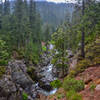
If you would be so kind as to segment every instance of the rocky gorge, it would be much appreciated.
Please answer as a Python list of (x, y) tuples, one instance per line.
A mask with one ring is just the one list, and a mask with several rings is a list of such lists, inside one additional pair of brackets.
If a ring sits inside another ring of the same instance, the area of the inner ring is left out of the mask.
[(8, 66), (6, 66), (6, 72), (5, 74), (0, 81), (0, 100), (23, 100), (23, 93), (26, 93), (28, 96), (28, 100), (36, 100), (40, 98), (40, 94), (46, 96), (47, 96), (56, 92), (57, 89), (52, 89), (51, 85), (50, 87), (50, 82), (51, 82), (57, 78), (53, 76), (52, 71), (53, 66), (54, 65), (50, 64), (50, 59), (52, 58), (46, 58), (46, 55), (42, 56), (44, 57), (44, 63), (40, 64), (37, 68), (36, 66), (34, 73), (32, 74), (35, 75), (35, 81), (32, 80), (32, 79), (27, 72), (27, 68), (28, 69), (26, 65), (24, 60), (13, 60), (8, 63)]

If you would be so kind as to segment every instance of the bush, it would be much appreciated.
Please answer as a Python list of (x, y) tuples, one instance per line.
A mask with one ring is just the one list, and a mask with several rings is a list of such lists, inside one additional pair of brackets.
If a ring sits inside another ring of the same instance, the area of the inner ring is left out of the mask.
[(71, 70), (69, 74), (68, 73), (68, 77), (73, 77), (71, 78), (75, 77), (76, 71), (75, 70)]
[(96, 87), (96, 84), (92, 83), (91, 82), (90, 88), (91, 92), (92, 90), (93, 92)]
[(4, 75), (6, 70), (4, 66), (0, 66), (0, 78)]
[(28, 100), (28, 96), (24, 91), (22, 95), (23, 96), (23, 100)]
[(67, 92), (66, 96), (67, 100), (82, 100), (82, 96), (74, 91), (75, 90), (71, 90)]
[(6, 45), (6, 42), (0, 39), (0, 65), (2, 66), (7, 65), (8, 62), (7, 61), (9, 58), (9, 54), (7, 49), (8, 49)]
[(6, 66), (8, 64), (8, 60), (6, 60), (0, 59), (0, 66)]
[(73, 90), (77, 92), (83, 90), (84, 88), (84, 82), (81, 80), (76, 80), (73, 78), (68, 77), (66, 78), (65, 78), (63, 83), (63, 87), (66, 91)]
[(64, 94), (57, 94), (57, 98), (60, 99), (64, 98)]
[(76, 69), (69, 74), (72, 76), (76, 76), (77, 74), (82, 72), (91, 65), (91, 61), (88, 59), (83, 59), (79, 61), (75, 68)]
[(46, 46), (42, 46), (42, 50), (45, 52), (47, 50)]
[(55, 80), (49, 84), (54, 88), (60, 88), (62, 84), (60, 80)]

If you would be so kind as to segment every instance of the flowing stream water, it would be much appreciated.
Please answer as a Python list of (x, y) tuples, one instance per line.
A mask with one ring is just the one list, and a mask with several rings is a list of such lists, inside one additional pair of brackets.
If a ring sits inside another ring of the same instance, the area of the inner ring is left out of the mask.
[[(54, 65), (50, 64), (49, 65), (41, 69), (44, 71), (41, 73), (43, 76), (44, 77), (40, 79), (45, 82), (47, 82), (43, 85), (47, 88), (49, 88), (50, 84), (50, 82), (56, 79), (57, 78), (53, 76), (52, 71), (53, 66)], [(54, 89), (46, 90), (48, 89), (40, 88), (40, 84), (39, 86), (40, 83), (39, 82), (35, 84), (38, 88), (38, 92), (46, 96), (51, 95), (55, 93), (56, 93), (57, 89), (56, 88)]]
[[(40, 77), (41, 76), (42, 76), (40, 80), (36, 83), (36, 86), (39, 87), (38, 92), (41, 93), (46, 96), (51, 95), (55, 93), (56, 93), (57, 89), (56, 88), (54, 89), (51, 88), (50, 83), (51, 82), (57, 79), (53, 74), (52, 72), (53, 68), (53, 64), (51, 64), (51, 58), (47, 58), (50, 60), (48, 64), (45, 66), (41, 66), (43, 67), (39, 66), (41, 67), (37, 69), (37, 71)], [(44, 85), (41, 87), (40, 85), (40, 81), (42, 81)], [(53, 45), (51, 45), (50, 44), (49, 49), (53, 49)]]

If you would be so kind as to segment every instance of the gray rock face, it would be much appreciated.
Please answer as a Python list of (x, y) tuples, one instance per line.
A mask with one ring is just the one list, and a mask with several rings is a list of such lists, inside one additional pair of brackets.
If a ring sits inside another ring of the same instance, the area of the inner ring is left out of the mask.
[(7, 70), (5, 76), (3, 76), (3, 77), (0, 81), (0, 100), (24, 100), (22, 99), (23, 95), (22, 97), (23, 92), (27, 93), (29, 96), (28, 95), (28, 100), (34, 100), (32, 99), (36, 98), (37, 94), (38, 94), (36, 90), (35, 85), (31, 78), (30, 78), (26, 72), (27, 70), (27, 68), (23, 61), (20, 61), (17, 60), (9, 62), (8, 67), (7, 65)]
[(50, 62), (52, 57), (50, 56), (48, 57), (47, 55), (49, 54), (44, 53), (41, 58), (41, 62), (37, 68), (36, 68), (35, 72), (38, 80), (37, 80), (39, 84), (39, 87), (47, 91), (53, 90), (52, 89), (51, 85), (50, 87), (50, 82), (51, 82), (56, 79), (55, 78), (53, 75), (52, 70), (53, 66)]
[(50, 85), (50, 81), (51, 83), (55, 78), (53, 75), (52, 71), (53, 65), (51, 64), (46, 65), (48, 66), (44, 66), (40, 68), (42, 69), (38, 70), (39, 68), (36, 69), (37, 78), (39, 79), (38, 82), (39, 82), (39, 86), (44, 89), (48, 91), (50, 91), (52, 89)]
[(22, 92), (20, 91), (19, 90), (16, 85), (15, 85), (11, 79), (12, 78), (8, 75), (7, 75), (3, 76), (3, 77), (0, 81), (0, 100), (22, 100)]
[(13, 80), (14, 80), (14, 82), (21, 85), (21, 87), (26, 88), (27, 86), (31, 86), (33, 83), (33, 82), (29, 77), (26, 72), (26, 68), (25, 64), (20, 61), (14, 61), (16, 62), (11, 61), (13, 62), (9, 62), (9, 66), (10, 66), (12, 71), (11, 75)]
[(96, 91), (100, 91), (100, 84), (98, 85), (97, 85), (95, 89)]
[(38, 81), (38, 83), (36, 83), (31, 79), (27, 73), (27, 68), (25, 64), (24, 65), (24, 61), (20, 60), (16, 60), (10, 61), (7, 67), (6, 73), (4, 77), (0, 81), (0, 100), (24, 100), (22, 99), (23, 97), (23, 92), (27, 93), (28, 95), (28, 100), (37, 100), (35, 99), (39, 98), (39, 94), (41, 94), (48, 95), (53, 93), (57, 91), (56, 90), (52, 90), (51, 85), (50, 87), (50, 82), (54, 80), (55, 78), (52, 73), (52, 70), (53, 66), (54, 65), (50, 64), (50, 59), (52, 58), (50, 58), (45, 55), (44, 54), (42, 61), (43, 59), (43, 63), (42, 63), (35, 69), (36, 71), (36, 77)]

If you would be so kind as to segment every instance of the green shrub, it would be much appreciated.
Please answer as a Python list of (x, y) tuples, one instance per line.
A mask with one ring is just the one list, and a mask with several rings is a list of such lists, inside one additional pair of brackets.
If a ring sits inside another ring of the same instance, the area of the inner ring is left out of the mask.
[(77, 74), (82, 72), (91, 65), (91, 61), (88, 59), (83, 59), (81, 60), (80, 60), (76, 66), (76, 67), (73, 73), (71, 71), (70, 75), (71, 74), (74, 76), (78, 75)]
[(71, 99), (73, 95), (74, 93), (75, 95), (75, 91), (73, 90), (71, 90), (66, 93), (66, 97), (68, 100), (72, 100)]
[(0, 66), (0, 78), (5, 74), (6, 68), (4, 66)]
[(28, 96), (24, 91), (22, 95), (23, 96), (23, 100), (28, 100)]
[(84, 82), (81, 80), (76, 80), (73, 78), (67, 77), (66, 79), (65, 77), (63, 84), (63, 88), (67, 91), (72, 90), (76, 91), (80, 91), (84, 89)]
[(75, 70), (71, 70), (68, 76), (70, 77), (74, 77), (76, 73), (76, 71)]
[(73, 95), (72, 100), (82, 100), (82, 96), (79, 94), (77, 93)]
[(49, 84), (54, 88), (60, 88), (62, 84), (60, 80), (55, 80)]
[(64, 98), (64, 94), (57, 94), (57, 98), (60, 99)]
[(88, 59), (84, 59), (80, 61), (77, 65), (79, 67), (85, 69), (90, 65), (90, 61)]
[(92, 90), (93, 92), (96, 87), (96, 84), (92, 83), (91, 82), (90, 88), (91, 92)]
[(42, 50), (45, 52), (47, 50), (46, 46), (42, 46)]
[(82, 100), (82, 96), (74, 91), (75, 90), (71, 90), (67, 92), (66, 96), (67, 100)]
[(100, 64), (100, 57), (95, 57), (93, 60), (93, 64), (96, 65), (96, 64)]
[(8, 60), (6, 60), (0, 59), (0, 66), (6, 66), (8, 64)]
[(2, 66), (7, 65), (8, 61), (6, 60), (8, 60), (10, 56), (8, 52), (8, 47), (6, 46), (6, 42), (0, 39), (0, 65)]

